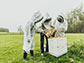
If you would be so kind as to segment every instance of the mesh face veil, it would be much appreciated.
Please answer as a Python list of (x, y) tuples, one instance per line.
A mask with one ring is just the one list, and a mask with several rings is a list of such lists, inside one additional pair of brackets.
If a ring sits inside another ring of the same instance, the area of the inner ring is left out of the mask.
[(58, 15), (57, 19), (60, 23), (64, 22), (64, 20), (63, 16), (59, 15)]

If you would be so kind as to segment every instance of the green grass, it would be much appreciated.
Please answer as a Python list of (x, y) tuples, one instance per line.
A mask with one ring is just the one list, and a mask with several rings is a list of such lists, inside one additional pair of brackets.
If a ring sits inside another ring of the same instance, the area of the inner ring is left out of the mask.
[[(40, 54), (40, 35), (38, 34), (36, 34), (34, 40), (35, 38), (35, 47), (34, 51), (35, 57), (31, 57), (29, 53), (28, 56), (28, 58), (31, 60), (27, 62), (25, 61), (23, 61), (22, 57), (23, 59), (23, 51), (22, 46), (23, 48), (23, 42), (24, 36), (23, 35), (15, 34), (9, 34), (5, 33), (7, 34), (0, 34), (0, 63), (84, 63), (84, 34), (73, 34), (75, 33), (72, 34), (68, 33), (67, 35), (66, 33), (67, 41), (67, 42), (72, 44), (72, 47), (68, 48), (68, 53), (58, 58), (54, 57), (55, 56), (50, 55), (47, 53), (44, 54), (48, 56), (44, 57), (43, 58)], [(68, 59), (70, 58), (73, 58), (74, 60), (74, 62), (72, 62)]]

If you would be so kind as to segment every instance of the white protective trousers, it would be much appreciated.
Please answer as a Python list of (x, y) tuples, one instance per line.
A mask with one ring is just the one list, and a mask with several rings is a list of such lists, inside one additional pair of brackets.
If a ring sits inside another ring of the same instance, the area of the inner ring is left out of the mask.
[(27, 54), (30, 50), (34, 50), (34, 36), (35, 32), (33, 28), (31, 31), (31, 25), (30, 27), (31, 23), (28, 23), (24, 31), (24, 41), (23, 50), (25, 50)]

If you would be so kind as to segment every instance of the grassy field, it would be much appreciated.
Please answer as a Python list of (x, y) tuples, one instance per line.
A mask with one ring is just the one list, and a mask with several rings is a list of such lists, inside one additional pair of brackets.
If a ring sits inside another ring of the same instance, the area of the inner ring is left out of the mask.
[[(68, 34), (70, 33), (66, 34), (68, 44), (69, 43), (73, 45), (69, 48), (68, 49), (68, 53), (58, 58), (54, 57), (55, 56), (50, 55), (47, 53), (44, 54), (48, 56), (45, 57), (41, 56), (40, 53), (40, 35), (38, 34), (36, 34), (34, 40), (35, 38), (35, 50), (34, 51), (35, 57), (31, 57), (29, 53), (28, 56), (30, 59), (30, 61), (26, 62), (27, 61), (23, 61), (22, 57), (23, 59), (23, 48), (22, 50), (24, 36), (23, 35), (15, 34), (9, 34), (5, 33), (7, 34), (0, 34), (0, 63), (79, 63), (84, 63), (84, 34)], [(70, 58), (73, 58), (74, 61), (72, 62), (70, 60)]]

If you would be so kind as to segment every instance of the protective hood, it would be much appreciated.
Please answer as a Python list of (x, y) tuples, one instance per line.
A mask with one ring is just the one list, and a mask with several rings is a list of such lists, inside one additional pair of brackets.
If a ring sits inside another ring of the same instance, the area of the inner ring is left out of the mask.
[(40, 11), (38, 11), (33, 14), (33, 19), (34, 23), (36, 23), (42, 20), (43, 18), (43, 17)]

